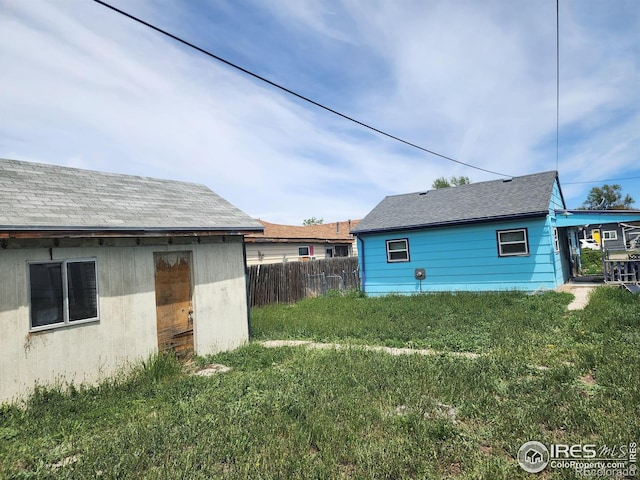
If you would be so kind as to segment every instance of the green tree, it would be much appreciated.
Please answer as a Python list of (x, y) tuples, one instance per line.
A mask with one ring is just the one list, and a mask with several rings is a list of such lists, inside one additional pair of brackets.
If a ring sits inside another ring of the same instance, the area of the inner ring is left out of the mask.
[(319, 225), (323, 224), (323, 218), (319, 218), (319, 219), (315, 217), (311, 217), (311, 218), (306, 219), (303, 221), (303, 225), (306, 226), (315, 225)]
[(453, 186), (458, 186), (472, 183), (469, 177), (463, 176), (457, 177), (453, 176), (449, 179), (444, 177), (440, 177), (434, 180), (432, 184), (432, 189), (447, 188)]
[(635, 201), (628, 193), (623, 198), (621, 185), (615, 184), (611, 185), (605, 184), (601, 187), (593, 187), (590, 191), (585, 201), (582, 205), (582, 209), (593, 210), (628, 209)]
[(469, 177), (463, 176), (458, 177), (452, 176), (450, 180), (452, 186), (457, 186), (466, 185), (471, 183)]

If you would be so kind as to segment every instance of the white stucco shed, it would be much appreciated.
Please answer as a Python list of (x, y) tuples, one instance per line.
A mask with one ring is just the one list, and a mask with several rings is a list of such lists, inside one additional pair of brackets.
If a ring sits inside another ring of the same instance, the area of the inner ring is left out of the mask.
[(26, 396), (36, 384), (95, 382), (158, 351), (174, 351), (177, 355), (206, 354), (236, 347), (248, 340), (248, 315), (243, 235), (262, 230), (261, 225), (203, 185), (90, 171), (14, 160), (0, 160), (0, 326), (0, 403)]

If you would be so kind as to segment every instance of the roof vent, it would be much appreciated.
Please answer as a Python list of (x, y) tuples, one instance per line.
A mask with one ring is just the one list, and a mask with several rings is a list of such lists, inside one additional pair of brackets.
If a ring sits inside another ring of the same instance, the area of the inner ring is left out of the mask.
[(426, 192), (420, 192), (419, 195), (422, 196), (426, 195), (428, 192), (429, 191), (424, 191)]
[(503, 183), (507, 183), (512, 181), (513, 179), (514, 178), (509, 178), (507, 179), (503, 179)]

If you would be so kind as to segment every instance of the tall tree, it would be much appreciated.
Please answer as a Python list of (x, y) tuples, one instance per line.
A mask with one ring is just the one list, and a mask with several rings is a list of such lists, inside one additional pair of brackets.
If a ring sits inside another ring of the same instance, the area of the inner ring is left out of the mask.
[(432, 184), (432, 189), (447, 188), (453, 186), (457, 186), (469, 184), (471, 183), (469, 177), (463, 176), (457, 177), (453, 176), (449, 179), (444, 177), (440, 177), (434, 180)]
[(620, 185), (616, 184), (611, 185), (605, 184), (601, 187), (593, 187), (590, 191), (585, 201), (582, 205), (582, 209), (595, 210), (624, 209), (628, 209), (636, 201), (628, 194), (622, 197), (622, 189)]
[(314, 217), (309, 218), (304, 220), (303, 223), (304, 226), (317, 225), (319, 225), (323, 224), (323, 218), (319, 218), (319, 219), (314, 216)]
[(432, 184), (432, 188), (435, 189), (446, 188), (451, 187), (449, 180), (448, 180), (444, 177), (439, 177), (434, 180)]
[(452, 186), (457, 186), (466, 185), (471, 183), (469, 177), (463, 176), (458, 177), (452, 176), (450, 180)]

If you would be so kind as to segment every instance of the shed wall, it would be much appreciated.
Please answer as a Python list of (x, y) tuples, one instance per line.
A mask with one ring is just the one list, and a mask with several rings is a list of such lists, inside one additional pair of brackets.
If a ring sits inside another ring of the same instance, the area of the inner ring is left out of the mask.
[[(193, 265), (194, 340), (196, 353), (205, 354), (235, 347), (248, 340), (248, 321), (245, 270), (241, 238), (230, 238), (212, 243), (180, 245), (146, 246), (90, 246), (75, 248), (19, 248), (0, 251), (0, 270), (4, 277), (0, 285), (0, 323), (3, 329), (0, 339), (0, 402), (21, 398), (32, 389), (35, 382), (42, 384), (57, 382), (92, 383), (113, 374), (122, 367), (145, 358), (157, 351), (156, 314), (153, 252), (192, 251)], [(100, 321), (30, 333), (28, 261), (49, 261), (51, 259), (93, 258), (97, 259)]]

